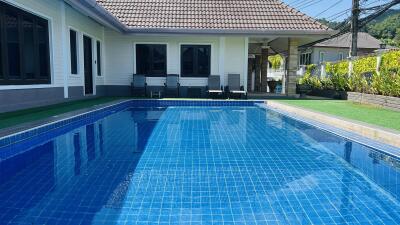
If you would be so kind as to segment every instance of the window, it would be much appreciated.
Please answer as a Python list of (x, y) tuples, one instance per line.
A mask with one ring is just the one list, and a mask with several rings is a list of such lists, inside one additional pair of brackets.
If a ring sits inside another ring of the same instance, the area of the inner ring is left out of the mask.
[(71, 63), (70, 61), (71, 69), (71, 74), (77, 74), (78, 70), (77, 65), (78, 60), (77, 45), (77, 32), (73, 30), (70, 30), (70, 57)]
[(101, 44), (98, 40), (96, 43), (97, 51), (97, 75), (100, 76), (101, 76)]
[(136, 44), (136, 73), (140, 74), (144, 74), (148, 76), (166, 76), (166, 45), (160, 44)]
[(0, 33), (0, 85), (12, 85), (35, 84), (47, 84), (51, 82), (50, 71), (49, 37), (48, 26), (48, 21), (39, 17), (2, 2), (0, 2), (0, 22), (2, 26)]
[(310, 65), (311, 63), (311, 53), (304, 53), (300, 54), (300, 65)]
[[(2, 40), (1, 36), (2, 37), (1, 33), (3, 32), (1, 30), (3, 29), (0, 29), (0, 81), (4, 79), (4, 74), (2, 60), (3, 62), (2, 52), (3, 44)], [(2, 24), (1, 17), (0, 18), (0, 24)]]
[(344, 56), (342, 52), (339, 52), (338, 58), (340, 62), (341, 61), (344, 59)]
[(207, 77), (210, 75), (211, 53), (211, 45), (181, 45), (181, 77)]
[(23, 49), (25, 50), (24, 59), (24, 65), (23, 65), (25, 76), (28, 79), (34, 79), (35, 77), (35, 64), (33, 60), (31, 60), (35, 57), (34, 54), (34, 48), (33, 35), (34, 26), (33, 22), (34, 21), (29, 18), (23, 18), (23, 38), (24, 36)]
[(325, 52), (320, 52), (319, 59), (319, 61), (320, 63), (325, 62)]
[(6, 34), (7, 43), (7, 47), (8, 69), (8, 76), (11, 78), (21, 78), (20, 67), (20, 38), (18, 26), (19, 21), (18, 20), (18, 15), (13, 11), (7, 12), (6, 10), (5, 19), (5, 27), (7, 35)]

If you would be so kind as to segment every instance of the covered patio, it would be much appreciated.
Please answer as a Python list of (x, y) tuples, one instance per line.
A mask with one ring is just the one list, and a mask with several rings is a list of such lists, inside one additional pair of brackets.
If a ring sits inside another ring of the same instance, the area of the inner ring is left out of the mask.
[[(296, 88), (298, 65), (298, 47), (326, 37), (325, 35), (307, 34), (309, 35), (301, 34), (299, 35), (293, 34), (284, 36), (281, 36), (249, 37), (248, 50), (248, 58), (246, 86), (249, 95), (256, 98), (268, 97), (291, 96), (296, 95)], [(282, 60), (280, 68), (272, 68), (271, 64), (268, 60), (269, 56), (280, 55)]]

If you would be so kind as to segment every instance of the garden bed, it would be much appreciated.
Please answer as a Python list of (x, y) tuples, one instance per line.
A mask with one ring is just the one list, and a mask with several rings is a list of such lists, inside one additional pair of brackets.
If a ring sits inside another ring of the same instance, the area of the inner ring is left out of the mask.
[(370, 104), (379, 106), (395, 110), (400, 111), (400, 99), (399, 97), (395, 97), (379, 95), (368, 94), (355, 92), (347, 92), (347, 100), (354, 102), (356, 102), (366, 104)]

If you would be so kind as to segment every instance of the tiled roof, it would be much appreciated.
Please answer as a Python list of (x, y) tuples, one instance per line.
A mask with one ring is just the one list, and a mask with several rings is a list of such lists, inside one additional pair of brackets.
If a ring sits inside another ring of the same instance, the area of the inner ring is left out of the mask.
[[(345, 48), (349, 48), (351, 45), (351, 33), (346, 33), (342, 35), (335, 38), (330, 39), (314, 45), (314, 46), (321, 47), (330, 47)], [(369, 34), (364, 32), (359, 32), (358, 35), (358, 48), (371, 49), (379, 49), (382, 42)]]
[(271, 31), (277, 30), (286, 31), (328, 31), (327, 27), (302, 13), (284, 4), (279, 0), (96, 0), (98, 4), (104, 8), (121, 22), (131, 29), (181, 29), (204, 30), (238, 30)]

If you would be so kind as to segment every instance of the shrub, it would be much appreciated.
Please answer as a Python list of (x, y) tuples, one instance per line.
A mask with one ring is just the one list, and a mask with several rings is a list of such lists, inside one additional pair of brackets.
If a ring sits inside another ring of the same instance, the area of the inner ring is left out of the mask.
[(299, 80), (300, 84), (305, 84), (310, 86), (314, 89), (333, 89), (337, 91), (352, 91), (400, 97), (400, 51), (390, 51), (382, 55), (382, 60), (379, 73), (376, 72), (377, 60), (375, 56), (370, 56), (358, 58), (357, 60), (353, 61), (353, 71), (351, 75), (348, 74), (349, 62), (347, 61), (343, 61), (336, 63), (326, 63), (326, 72), (327, 76), (322, 78), (312, 75), (318, 69), (315, 64), (307, 66), (304, 77)]
[(373, 77), (377, 75), (376, 72), (377, 60), (375, 56), (370, 56), (366, 57), (363, 57), (358, 59), (353, 62), (353, 72), (350, 77), (349, 80), (349, 84), (350, 90), (359, 92), (363, 92), (370, 93), (371, 91), (370, 85), (373, 79)]
[(304, 76), (299, 80), (299, 84), (304, 85), (309, 85), (310, 87), (319, 89), (322, 87), (320, 79), (316, 76), (311, 75), (316, 68), (316, 65), (312, 64), (306, 67), (306, 70)]
[(334, 89), (338, 91), (344, 91), (348, 90), (348, 69), (349, 65), (348, 61), (342, 61), (338, 63), (327, 63), (326, 66), (326, 72), (331, 81), (333, 89)]
[(382, 54), (382, 61), (380, 67), (380, 73), (375, 75), (372, 80), (371, 87), (372, 93), (377, 94), (400, 97), (400, 51), (393, 51)]

